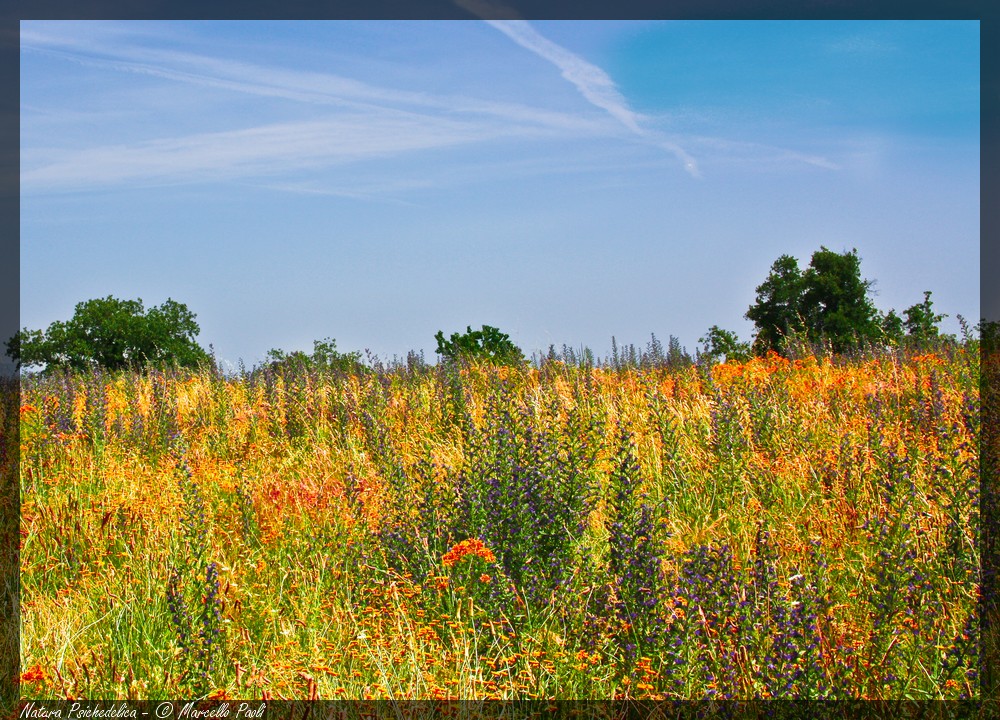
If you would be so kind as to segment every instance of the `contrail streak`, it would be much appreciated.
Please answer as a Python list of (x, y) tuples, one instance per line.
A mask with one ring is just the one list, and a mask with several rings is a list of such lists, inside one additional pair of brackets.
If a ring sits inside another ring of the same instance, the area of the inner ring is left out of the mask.
[(641, 126), (642, 116), (631, 109), (611, 78), (604, 70), (541, 35), (527, 21), (516, 19), (492, 19), (499, 17), (517, 18), (516, 13), (509, 8), (480, 0), (455, 0), (456, 4), (484, 19), (492, 26), (521, 46), (551, 63), (559, 69), (563, 78), (572, 83), (587, 101), (611, 115), (636, 136), (675, 155), (692, 176), (700, 177), (697, 164), (693, 158), (677, 144)]

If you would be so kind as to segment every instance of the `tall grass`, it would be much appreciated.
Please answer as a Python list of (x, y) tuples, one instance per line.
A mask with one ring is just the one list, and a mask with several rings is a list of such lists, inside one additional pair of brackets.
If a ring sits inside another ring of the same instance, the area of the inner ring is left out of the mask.
[(439, 698), (954, 698), (978, 696), (979, 488), (979, 354), (958, 348), (942, 354), (853, 360), (758, 358), (743, 364), (607, 369), (548, 362), (537, 370), (488, 366), (383, 369), (362, 374), (265, 371), (227, 379), (207, 372), (33, 377), (22, 379), (21, 468), (22, 693), (27, 697)]

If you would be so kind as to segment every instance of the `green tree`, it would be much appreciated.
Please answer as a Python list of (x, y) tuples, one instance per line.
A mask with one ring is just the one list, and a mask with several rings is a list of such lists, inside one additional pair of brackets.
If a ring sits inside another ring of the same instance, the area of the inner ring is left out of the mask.
[(757, 329), (753, 350), (761, 354), (771, 350), (785, 354), (791, 341), (798, 337), (813, 343), (828, 343), (834, 352), (841, 353), (865, 343), (884, 341), (884, 323), (869, 295), (873, 283), (862, 278), (857, 251), (838, 253), (823, 247), (813, 253), (809, 267), (800, 272), (796, 258), (783, 254), (773, 265), (767, 279), (756, 289), (756, 300), (744, 317), (754, 322)]
[(698, 339), (704, 346), (699, 356), (707, 358), (711, 362), (716, 362), (721, 360), (739, 362), (745, 362), (751, 356), (751, 348), (749, 343), (740, 341), (734, 332), (723, 329), (714, 324), (703, 338)]
[(755, 324), (757, 331), (753, 346), (754, 351), (761, 355), (769, 351), (783, 352), (789, 339), (803, 332), (804, 326), (801, 312), (803, 289), (803, 277), (798, 265), (798, 261), (792, 256), (786, 254), (780, 256), (773, 264), (769, 275), (761, 285), (756, 288), (756, 301), (744, 316)]
[(881, 330), (886, 343), (893, 346), (897, 346), (901, 344), (904, 337), (904, 326), (902, 318), (893, 310), (890, 310), (881, 317)]
[(876, 343), (882, 338), (878, 312), (869, 296), (873, 282), (862, 279), (859, 259), (856, 249), (849, 252), (838, 253), (822, 247), (812, 255), (809, 267), (803, 276), (802, 312), (805, 320), (808, 339), (813, 342), (829, 342), (834, 352), (842, 353), (865, 343)]
[(145, 311), (141, 300), (122, 300), (109, 296), (77, 304), (71, 320), (53, 322), (46, 331), (24, 329), (7, 342), (7, 354), (22, 367), (44, 366), (46, 371), (59, 369), (84, 370), (99, 367), (111, 370), (132, 369), (148, 366), (163, 366), (196, 367), (211, 362), (211, 357), (194, 341), (200, 330), (194, 315), (185, 305), (169, 299), (161, 305)]
[(298, 370), (337, 370), (347, 373), (357, 373), (366, 369), (361, 359), (361, 353), (356, 351), (347, 353), (337, 352), (335, 339), (326, 338), (322, 340), (313, 341), (313, 354), (308, 354), (302, 351), (295, 351), (288, 353), (278, 349), (271, 349), (267, 355), (268, 363), (272, 368), (291, 371)]
[(524, 362), (523, 352), (510, 340), (509, 336), (493, 326), (483, 325), (481, 330), (473, 331), (469, 325), (465, 334), (453, 333), (449, 339), (445, 339), (443, 331), (438, 331), (435, 336), (437, 343), (437, 353), (448, 361), (475, 359), (484, 359), (498, 364), (515, 365)]
[(931, 344), (940, 338), (938, 325), (947, 315), (933, 313), (933, 303), (930, 298), (932, 293), (925, 290), (923, 302), (909, 307), (904, 311), (905, 319), (904, 324), (906, 331), (908, 343), (921, 347)]

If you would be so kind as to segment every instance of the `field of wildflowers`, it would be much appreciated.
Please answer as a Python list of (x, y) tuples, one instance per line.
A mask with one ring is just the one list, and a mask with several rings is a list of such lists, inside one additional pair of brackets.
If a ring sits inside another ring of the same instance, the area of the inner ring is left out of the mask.
[(955, 346), (938, 354), (890, 355), (855, 360), (758, 358), (742, 364), (614, 370), (545, 362), (540, 368), (414, 367), (356, 373), (264, 370), (228, 379), (212, 373), (99, 374), (21, 378), (21, 696), (106, 699), (181, 697), (371, 699), (948, 698), (978, 696), (980, 556), (980, 353)]

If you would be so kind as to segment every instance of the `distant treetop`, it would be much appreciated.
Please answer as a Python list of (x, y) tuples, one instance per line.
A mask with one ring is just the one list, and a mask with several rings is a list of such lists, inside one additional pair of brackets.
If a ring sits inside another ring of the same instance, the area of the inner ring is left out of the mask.
[(510, 340), (509, 336), (493, 326), (483, 325), (481, 330), (473, 331), (469, 325), (465, 334), (453, 333), (449, 339), (445, 339), (443, 331), (438, 331), (435, 337), (437, 341), (437, 353), (450, 362), (462, 359), (484, 359), (499, 364), (519, 364), (525, 361), (523, 352)]
[(313, 341), (313, 354), (308, 354), (302, 351), (295, 351), (287, 353), (279, 349), (273, 349), (268, 352), (265, 367), (290, 371), (297, 370), (337, 370), (348, 373), (365, 372), (366, 369), (361, 359), (361, 353), (356, 351), (346, 353), (336, 350), (336, 341), (329, 337), (322, 340)]
[(184, 304), (169, 299), (159, 306), (144, 310), (142, 300), (122, 300), (109, 296), (78, 303), (71, 320), (53, 322), (45, 331), (24, 329), (6, 342), (6, 353), (22, 367), (44, 366), (46, 371), (65, 369), (81, 371), (96, 368), (112, 370), (135, 369), (150, 366), (172, 366), (190, 368), (212, 363), (211, 356), (194, 341), (200, 330), (194, 315)]
[(946, 316), (934, 313), (929, 292), (924, 292), (924, 301), (904, 310), (905, 321), (893, 309), (884, 315), (877, 310), (871, 296), (873, 281), (862, 278), (859, 258), (856, 250), (838, 253), (823, 247), (813, 253), (808, 269), (801, 271), (795, 258), (784, 254), (773, 263), (769, 276), (756, 289), (757, 297), (744, 316), (755, 323), (757, 331), (753, 349), (759, 355), (772, 350), (785, 355), (791, 343), (803, 340), (810, 344), (825, 344), (835, 353), (844, 353), (862, 346), (924, 345), (940, 338), (937, 324)]

